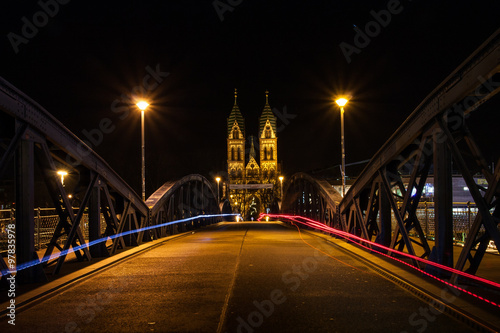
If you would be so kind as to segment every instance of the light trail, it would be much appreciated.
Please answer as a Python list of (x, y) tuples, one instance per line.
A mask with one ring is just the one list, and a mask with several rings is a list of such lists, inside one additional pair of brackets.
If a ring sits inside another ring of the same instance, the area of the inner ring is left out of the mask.
[(303, 242), (310, 247), (327, 256), (343, 264), (356, 270), (361, 271), (360, 269), (349, 264), (327, 253), (317, 248), (305, 241), (300, 230), (299, 226), (294, 223), (292, 223), (297, 229), (300, 237)]
[[(497, 289), (500, 289), (500, 283), (498, 283), (457, 270), (419, 257), (390, 248), (354, 235), (325, 225), (319, 222), (306, 217), (292, 215), (278, 214), (261, 214), (258, 219), (259, 222), (263, 216), (268, 216), (274, 218), (289, 220), (295, 222), (336, 235), (348, 240), (356, 240), (358, 245), (372, 252), (379, 254), (388, 258), (399, 262), (415, 270), (444, 284), (476, 298), (494, 306), (500, 308), (500, 304), (497, 303), (478, 295), (437, 277), (425, 271), (406, 262), (362, 244), (361, 242), (374, 246), (380, 249), (389, 251), (408, 258), (414, 259), (418, 261), (435, 267), (488, 285)], [(307, 222), (300, 221), (301, 219)]]
[(35, 260), (21, 264), (16, 267), (16, 271), (4, 270), (1, 271), (3, 277), (9, 274), (18, 272), (25, 269), (41, 264), (45, 263), (52, 259), (58, 259), (60, 256), (69, 254), (83, 249), (106, 241), (109, 239), (113, 240), (114, 239), (128, 235), (174, 224), (186, 222), (198, 219), (205, 218), (217, 217), (236, 216), (240, 214), (212, 214), (210, 215), (200, 215), (179, 220), (177, 220), (160, 224), (141, 228), (123, 232), (122, 233), (104, 237), (87, 243), (82, 244), (76, 247), (73, 247), (67, 250), (64, 250), (58, 253), (58, 255), (45, 257), (40, 260), (35, 259)]

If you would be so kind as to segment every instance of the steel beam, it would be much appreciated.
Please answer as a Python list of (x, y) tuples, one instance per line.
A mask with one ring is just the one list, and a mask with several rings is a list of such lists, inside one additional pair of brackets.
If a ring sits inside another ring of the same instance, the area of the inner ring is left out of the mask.
[[(15, 212), (16, 238), (16, 265), (20, 265), (39, 260), (38, 256), (35, 250), (34, 233), (34, 143), (29, 137), (21, 139), (16, 152), (16, 174), (15, 185), (16, 208)], [(46, 282), (46, 277), (40, 264), (37, 264), (28, 268), (18, 272), (16, 280), (20, 283)]]
[(453, 192), (452, 183), (451, 154), (445, 142), (440, 142), (440, 135), (435, 134), (433, 139), (434, 151), (434, 186), (435, 190), (434, 195), (435, 233), (435, 245), (432, 250), (430, 256), (430, 260), (449, 267), (453, 267), (453, 215), (452, 211), (453, 207), (452, 192)]
[(379, 208), (379, 233), (376, 238), (375, 242), (384, 246), (390, 246), (391, 241), (392, 227), (391, 206), (389, 201), (389, 197), (390, 193), (388, 193), (383, 185), (379, 181), (378, 186)]
[[(91, 194), (89, 202), (88, 212), (89, 224), (89, 243), (96, 241), (101, 239), (103, 235), (101, 235), (101, 223), (102, 225), (101, 216), (101, 184), (100, 180), (97, 180), (96, 184), (91, 190)], [(91, 256), (95, 258), (102, 257), (109, 257), (109, 252), (107, 251), (105, 241), (93, 245), (89, 248)]]
[[(490, 214), (490, 202), (497, 193), (498, 182), (498, 169), (495, 173), (495, 179), (489, 187), (485, 196), (483, 197), (478, 186), (475, 182), (473, 177), (466, 163), (449, 130), (442, 120), (440, 120), (440, 125), (445, 135), (448, 146), (452, 153), (453, 158), (459, 168), (473, 198), (478, 208), (478, 215), (480, 215), (482, 225), (484, 226), (489, 238), (493, 240), (498, 248), (500, 248), (500, 233), (498, 230), (498, 220)], [(471, 243), (466, 243), (469, 247)]]
[(28, 128), (28, 124), (17, 124), (18, 128), (16, 128), (16, 132), (14, 136), (2, 157), (0, 161), (0, 179), (2, 178), (9, 163), (14, 157), (18, 146), (20, 141), (25, 135)]
[[(399, 229), (403, 239), (404, 243), (407, 247), (408, 253), (414, 256), (415, 254), (412, 243), (410, 239), (400, 214), (399, 215), (399, 210), (393, 196), (389, 182), (386, 175), (384, 171), (378, 171), (381, 179), (381, 183), (385, 190), (386, 197), (387, 197), (396, 218)], [(418, 262), (412, 258), (413, 264), (418, 267)]]

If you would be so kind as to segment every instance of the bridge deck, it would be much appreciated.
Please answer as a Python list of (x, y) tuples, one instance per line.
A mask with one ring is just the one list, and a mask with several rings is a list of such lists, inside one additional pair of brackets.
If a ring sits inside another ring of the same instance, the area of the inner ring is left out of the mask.
[[(195, 332), (251, 332), (255, 331), (278, 332), (339, 332), (354, 331), (387, 332), (414, 331), (425, 327), (428, 332), (448, 331), (467, 332), (471, 330), (444, 314), (434, 314), (426, 303), (372, 271), (368, 267), (337, 249), (325, 240), (308, 233), (299, 233), (278, 223), (223, 223), (172, 240), (110, 268), (68, 289), (17, 314), (15, 328), (2, 321), (2, 331), (59, 332)], [(425, 311), (427, 318), (420, 311)]]

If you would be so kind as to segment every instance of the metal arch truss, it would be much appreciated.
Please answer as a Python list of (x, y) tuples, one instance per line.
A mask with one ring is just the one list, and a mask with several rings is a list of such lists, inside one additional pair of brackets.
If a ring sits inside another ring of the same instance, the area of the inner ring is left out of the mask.
[[(15, 197), (15, 219), (17, 244), (17, 266), (40, 260), (35, 250), (34, 239), (34, 218), (35, 172), (39, 173), (59, 218), (56, 226), (40, 263), (19, 272), (22, 281), (29, 282), (46, 279), (41, 266), (55, 263), (53, 273), (59, 272), (69, 252), (73, 251), (79, 260), (89, 260), (93, 257), (105, 256), (109, 254), (104, 244), (87, 247), (82, 230), (83, 218), (88, 212), (89, 242), (118, 233), (125, 228), (128, 222), (133, 221), (135, 227), (144, 224), (148, 215), (148, 208), (138, 195), (111, 169), (107, 163), (37, 103), (0, 77), (0, 107), (3, 124), (1, 136), (3, 152), (0, 162), (0, 179), (13, 176)], [(78, 180), (71, 198), (57, 173), (58, 168), (64, 168)], [(116, 244), (126, 245), (123, 237), (112, 240)], [(51, 261), (51, 256), (57, 248), (62, 254)], [(101, 223), (103, 219), (106, 224), (106, 232), (101, 235)]]
[[(12, 181), (15, 194), (15, 214), (17, 267), (25, 264), (29, 267), (18, 272), (18, 282), (33, 282), (46, 280), (43, 266), (54, 265), (53, 273), (58, 274), (70, 251), (80, 260), (89, 260), (93, 257), (102, 257), (112, 255), (119, 249), (132, 246), (176, 232), (173, 227), (141, 231), (145, 227), (166, 221), (203, 214), (218, 214), (219, 210), (212, 186), (206, 179), (199, 175), (191, 175), (164, 185), (145, 203), (141, 197), (98, 155), (43, 108), (5, 80), (0, 77), (0, 131), (0, 179)], [(59, 219), (41, 261), (35, 249), (34, 228), (35, 174), (40, 174)], [(78, 180), (71, 198), (57, 173), (57, 169), (63, 167)], [(208, 218), (182, 224), (179, 228), (187, 229), (214, 222), (217, 218)], [(4, 279), (8, 270), (4, 260), (0, 257), (0, 268)], [(82, 231), (83, 218), (88, 225), (88, 244)], [(60, 255), (50, 259), (58, 249)]]
[(339, 228), (339, 223), (337, 210), (341, 197), (331, 186), (329, 183), (324, 180), (314, 178), (305, 173), (296, 173), (290, 179), (284, 192), (284, 197), (282, 211), (288, 213), (295, 215), (300, 215), (314, 219), (332, 227)]
[[(497, 31), (424, 100), (375, 155), (340, 203), (339, 209), (341, 224), (344, 231), (355, 233), (361, 237), (401, 251), (405, 249), (410, 254), (417, 255), (447, 266), (453, 266), (453, 230), (452, 165), (465, 181), (478, 209), (478, 214), (467, 233), (466, 241), (455, 268), (472, 274), (476, 273), (491, 239), (500, 250), (500, 234), (498, 228), (500, 213), (498, 184), (500, 176), (500, 158), (492, 171), (481, 151), (486, 147), (480, 147), (469, 127), (468, 120), (473, 113), (477, 117), (480, 112), (499, 112), (486, 103), (493, 100), (500, 90), (500, 31)], [(416, 213), (419, 203), (423, 201), (423, 192), (426, 181), (431, 173), (434, 179), (435, 245), (431, 250)], [(473, 174), (480, 174), (487, 180), (487, 186), (476, 184)], [(408, 185), (403, 184), (402, 175), (408, 175)]]
[[(149, 223), (151, 226), (158, 225), (162, 225), (168, 222), (183, 219), (200, 215), (205, 215), (220, 214), (220, 207), (217, 202), (217, 196), (212, 184), (203, 176), (197, 174), (193, 174), (184, 177), (179, 180), (165, 183), (153, 194), (147, 199), (146, 203), (150, 211)], [(172, 225), (168, 225), (157, 228), (153, 228), (146, 232), (146, 237), (153, 239), (164, 237), (180, 232), (188, 231), (198, 227), (222, 221), (220, 217), (211, 217), (209, 218), (202, 218)]]

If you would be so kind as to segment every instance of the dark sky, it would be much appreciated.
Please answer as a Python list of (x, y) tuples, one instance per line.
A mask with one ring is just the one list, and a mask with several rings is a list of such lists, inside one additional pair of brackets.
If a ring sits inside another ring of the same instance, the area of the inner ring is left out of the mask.
[[(238, 103), (245, 119), (248, 134), (256, 134), (259, 116), (265, 103), (265, 89), (270, 90), (270, 106), (295, 117), (277, 119), (280, 127), (278, 157), (287, 176), (295, 172), (323, 169), (340, 163), (340, 112), (332, 103), (333, 95), (346, 91), (354, 97), (346, 108), (346, 139), (347, 163), (369, 159), (419, 103), (432, 90), (491, 34), (499, 28), (500, 6), (499, 1), (400, 1), (318, 1), (222, 0), (215, 2), (232, 10), (224, 10), (222, 21), (214, 6), (214, 1), (71, 1), (54, 7), (55, 0), (42, 0), (51, 15), (40, 13), (43, 9), (37, 1), (10, 1), (1, 12), (2, 42), (1, 75), (42, 105), (79, 137), (85, 139), (85, 131), (95, 133), (103, 119), (109, 119), (112, 130), (94, 139), (93, 147), (133, 188), (140, 189), (140, 115), (132, 107), (128, 113), (124, 97), (140, 90), (145, 78), (151, 90), (147, 94), (153, 105), (146, 115), (147, 185), (150, 193), (165, 181), (192, 173), (201, 173), (210, 177), (226, 169), (226, 119), (232, 108), (234, 87), (239, 91)], [(368, 25), (371, 35), (348, 62), (340, 47), (341, 42), (355, 46), (356, 29), (365, 30)], [(14, 48), (10, 39), (15, 35), (23, 37), (23, 25), (26, 39)], [(383, 11), (384, 26), (374, 24), (374, 14)], [(159, 70), (157, 86), (148, 72)], [(36, 21), (39, 25), (36, 34), (26, 26)], [(389, 5), (394, 14), (384, 16)]]

